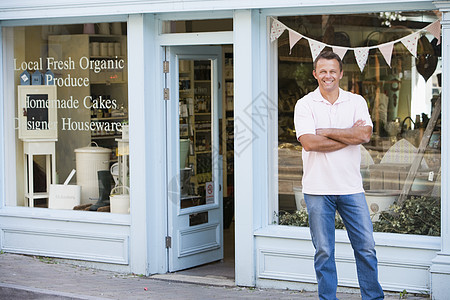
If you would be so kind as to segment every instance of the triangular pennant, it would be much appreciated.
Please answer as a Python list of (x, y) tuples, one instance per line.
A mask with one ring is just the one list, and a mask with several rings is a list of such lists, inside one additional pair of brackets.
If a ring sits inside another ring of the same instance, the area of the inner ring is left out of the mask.
[(313, 62), (316, 58), (324, 48), (325, 48), (326, 44), (310, 39), (308, 39), (308, 41), (310, 46)]
[(437, 20), (425, 28), (428, 32), (429, 32), (438, 40), (437, 45), (441, 44), (440, 43), (441, 37), (441, 25), (439, 20)]
[(382, 54), (387, 64), (391, 67), (391, 61), (393, 49), (394, 43), (385, 43), (387, 44), (382, 44), (378, 46), (378, 48)]
[(270, 37), (272, 42), (276, 39), (286, 30), (286, 26), (279, 21), (277, 20), (273, 20)]
[(361, 72), (363, 72), (363, 70), (366, 64), (368, 57), (369, 52), (369, 48), (367, 47), (360, 47), (354, 49), (354, 53), (355, 55), (356, 61), (359, 67)]
[(417, 43), (418, 43), (420, 31), (415, 33), (411, 34), (401, 39), (401, 41), (406, 48), (408, 49), (411, 54), (415, 57), (417, 56)]
[(333, 46), (332, 48), (333, 52), (337, 54), (341, 59), (342, 61), (343, 59), (343, 58), (348, 50), (348, 48)]
[(294, 46), (303, 36), (296, 32), (292, 30), (289, 30), (289, 36), (290, 50), (289, 54), (291, 54), (291, 51)]

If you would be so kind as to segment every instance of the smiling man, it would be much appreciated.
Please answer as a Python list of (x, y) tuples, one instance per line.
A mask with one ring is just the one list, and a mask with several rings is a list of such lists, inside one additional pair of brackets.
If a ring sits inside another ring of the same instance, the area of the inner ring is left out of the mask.
[(315, 59), (313, 74), (318, 83), (318, 88), (298, 101), (295, 107), (294, 120), (297, 138), (302, 145), (303, 174), (302, 181), (302, 190), (307, 206), (312, 241), (316, 250), (314, 260), (318, 289), (319, 299), (336, 300), (337, 278), (335, 259), (335, 215), (337, 210), (342, 218), (354, 251), (358, 276), (362, 299), (383, 299), (384, 295), (378, 280), (378, 272), (372, 224), (365, 198), (360, 171), (360, 144), (369, 142), (372, 134), (372, 125), (366, 102), (361, 96), (340, 89), (339, 83), (343, 76), (342, 61), (338, 55), (329, 51), (324, 51)]

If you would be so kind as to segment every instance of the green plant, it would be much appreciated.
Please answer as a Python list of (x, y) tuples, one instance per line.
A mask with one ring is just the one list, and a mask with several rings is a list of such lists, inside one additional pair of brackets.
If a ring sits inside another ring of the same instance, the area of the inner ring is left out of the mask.
[[(278, 215), (276, 214), (274, 215), (278, 217), (278, 224), (281, 225), (297, 226), (304, 227), (309, 227), (308, 218), (308, 214), (306, 210), (298, 210), (291, 213), (289, 212), (281, 211)], [(339, 214), (337, 213), (335, 217), (335, 228), (338, 229), (344, 229), (344, 224)]]
[(53, 258), (40, 256), (36, 256), (36, 258), (40, 259), (38, 260), (44, 263), (51, 264), (57, 264), (57, 263)]
[(407, 298), (407, 294), (408, 294), (405, 288), (403, 291), (399, 293), (399, 299), (405, 299)]
[(402, 204), (393, 203), (388, 211), (381, 212), (378, 222), (374, 222), (374, 231), (382, 232), (386, 232), (423, 235), (438, 236), (440, 235), (440, 218), (441, 214), (440, 209), (440, 198), (437, 197), (415, 196), (408, 197)]
[[(440, 236), (440, 198), (436, 197), (416, 196), (410, 196), (401, 205), (394, 203), (388, 211), (384, 211), (380, 213), (379, 220), (373, 223), (374, 231), (379, 232), (386, 232), (408, 234), (426, 235), (435, 236)], [(283, 225), (309, 227), (308, 216), (306, 209), (293, 212), (280, 211), (277, 215), (275, 212), (275, 217), (278, 217), (278, 224)], [(335, 220), (335, 229), (345, 229), (342, 219), (337, 212)], [(277, 224), (276, 220), (274, 223)]]
[(298, 210), (292, 213), (291, 213), (283, 211), (280, 212), (278, 216), (278, 224), (281, 225), (287, 225), (294, 226), (307, 227), (309, 226), (308, 221), (308, 215), (306, 211), (304, 210)]

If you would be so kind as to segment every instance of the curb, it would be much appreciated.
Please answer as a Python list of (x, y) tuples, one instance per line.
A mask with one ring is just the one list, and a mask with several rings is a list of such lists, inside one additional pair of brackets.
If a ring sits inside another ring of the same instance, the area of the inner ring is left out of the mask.
[(219, 276), (197, 276), (189, 275), (175, 274), (170, 273), (166, 274), (154, 274), (146, 278), (150, 279), (175, 282), (180, 283), (185, 283), (203, 285), (209, 286), (228, 287), (236, 287), (234, 280)]
[[(48, 296), (52, 296), (56, 299), (65, 299), (63, 298), (78, 300), (104, 300), (108, 298), (103, 298), (91, 296), (82, 295), (71, 293), (56, 291), (25, 286), (13, 284), (4, 283), (0, 282), (0, 297), (2, 299), (3, 291), (7, 290), (11, 290), (23, 292), (22, 294), (37, 294), (43, 296), (41, 297)], [(38, 298), (32, 298), (35, 299), (40, 299)]]

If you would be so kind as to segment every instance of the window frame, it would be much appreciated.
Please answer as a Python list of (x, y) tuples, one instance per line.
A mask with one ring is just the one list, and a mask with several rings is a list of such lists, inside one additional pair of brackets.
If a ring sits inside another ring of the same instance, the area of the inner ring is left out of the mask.
[[(267, 23), (266, 39), (260, 43), (267, 47), (267, 73), (269, 74), (267, 79), (268, 93), (270, 99), (278, 99), (278, 51), (277, 42), (270, 43), (270, 19), (287, 16), (301, 15), (305, 16), (310, 15), (326, 14), (330, 11), (330, 15), (364, 13), (379, 13), (379, 7), (365, 7), (359, 6), (348, 8), (343, 6), (333, 7), (331, 6), (324, 10), (323, 7), (313, 7), (301, 10), (296, 9), (290, 10), (283, 9), (263, 10), (261, 13), (261, 20)], [(269, 118), (268, 131), (268, 191), (269, 198), (267, 206), (268, 210), (266, 215), (267, 221), (265, 226), (255, 232), (255, 236), (274, 236), (295, 238), (299, 238), (291, 234), (296, 230), (290, 230), (286, 228), (291, 226), (278, 225), (276, 215), (278, 211), (278, 108), (278, 101), (274, 118)], [(396, 246), (406, 245), (410, 246), (413, 240), (420, 237), (421, 241), (421, 248), (433, 250), (439, 250), (438, 243), (440, 243), (442, 232), (440, 237), (430, 236), (421, 236), (410, 234), (403, 234), (374, 232), (374, 236), (377, 241), (377, 244), (392, 245), (392, 241), (397, 241)], [(427, 4), (422, 3), (410, 8), (406, 11), (436, 10), (436, 8), (431, 2)], [(402, 8), (402, 3), (391, 3), (385, 6), (385, 11), (405, 11), (404, 7)], [(445, 142), (448, 138), (447, 130), (442, 125), (441, 140), (441, 156), (445, 153), (442, 149), (446, 146)], [(349, 242), (344, 229), (336, 229), (337, 238)], [(310, 232), (309, 227), (295, 227), (302, 235)], [(448, 171), (442, 168), (442, 173), (447, 173)], [(445, 194), (441, 192), (441, 201)], [(441, 161), (441, 166), (445, 163)], [(441, 211), (445, 208), (441, 206)], [(444, 174), (441, 179), (446, 177)]]
[[(2, 45), (1, 51), (3, 59), (0, 66), (0, 85), (3, 89), (2, 102), (3, 104), (0, 110), (2, 116), (3, 128), (0, 134), (0, 140), (4, 146), (2, 148), (3, 154), (1, 151), (3, 165), (0, 165), (2, 172), (0, 176), (4, 201), (0, 201), (0, 216), (44, 219), (55, 220), (86, 221), (99, 224), (131, 225), (131, 218), (129, 214), (103, 214), (99, 213), (95, 214), (86, 211), (58, 210), (51, 210), (47, 208), (29, 207), (17, 206), (17, 191), (18, 185), (16, 173), (16, 162), (18, 155), (22, 150), (16, 143), (16, 134), (18, 134), (14, 128), (14, 122), (11, 122), (15, 115), (16, 109), (16, 105), (15, 101), (7, 101), (7, 99), (14, 99), (15, 93), (14, 76), (10, 76), (14, 71), (12, 66), (14, 55), (14, 44), (7, 44), (8, 34), (11, 34), (14, 27), (31, 26), (68, 25), (107, 22), (126, 22), (128, 27), (128, 15), (119, 15), (115, 16), (54, 18), (44, 19), (16, 20), (0, 21), (0, 34)], [(134, 172), (130, 169), (130, 173)], [(3, 179), (1, 175), (5, 175)]]

